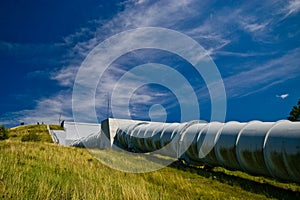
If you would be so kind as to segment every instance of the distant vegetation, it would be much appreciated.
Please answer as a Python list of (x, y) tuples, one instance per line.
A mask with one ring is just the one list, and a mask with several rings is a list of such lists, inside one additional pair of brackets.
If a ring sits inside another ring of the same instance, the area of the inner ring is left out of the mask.
[(1, 125), (0, 128), (0, 140), (4, 140), (9, 138), (8, 129), (5, 129), (7, 128), (3, 125)]
[(55, 125), (51, 124), (53, 125), (49, 125), (49, 128), (52, 130), (63, 130), (63, 126), (62, 128), (61, 125)]
[[(110, 168), (104, 165), (91, 155), (88, 150), (70, 147), (65, 147), (47, 142), (46, 135), (46, 127), (41, 125), (36, 125), (32, 126), (24, 126), (9, 130), (12, 135), (8, 140), (0, 141), (0, 198), (5, 199), (111, 199), (212, 199), (299, 199), (300, 193), (300, 185), (293, 183), (281, 183), (272, 179), (252, 176), (238, 171), (230, 171), (219, 167), (209, 171), (201, 168), (185, 167), (178, 165), (174, 163), (168, 167), (150, 173), (134, 174), (118, 171)], [(110, 150), (98, 150), (95, 152), (108, 162), (114, 162), (115, 157), (110, 155), (115, 153), (120, 154), (121, 152)], [(29, 133), (33, 133), (39, 136), (41, 140), (37, 142), (21, 142), (21, 138)], [(130, 163), (124, 153), (124, 164), (133, 166), (138, 162), (144, 162), (145, 157), (137, 157), (134, 163)]]
[(290, 113), (290, 117), (289, 115), (288, 120), (293, 121), (300, 121), (300, 98), (298, 101), (298, 104), (292, 108), (292, 111)]

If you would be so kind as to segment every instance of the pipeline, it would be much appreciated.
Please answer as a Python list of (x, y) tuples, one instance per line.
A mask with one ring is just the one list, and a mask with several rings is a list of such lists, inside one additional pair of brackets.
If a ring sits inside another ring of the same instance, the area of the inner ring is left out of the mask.
[(198, 165), (206, 165), (212, 167), (221, 166), (228, 169), (239, 170), (254, 175), (262, 175), (284, 181), (300, 182), (300, 122), (291, 122), (286, 120), (282, 120), (277, 122), (270, 122), (252, 121), (247, 123), (233, 122), (222, 123), (218, 122), (207, 123), (202, 121), (193, 121), (186, 123), (163, 123), (141, 122), (134, 124), (123, 125), (118, 128), (114, 140), (114, 144), (121, 148), (143, 153), (148, 152), (153, 152), (177, 158), (184, 161), (189, 164)]
[(100, 146), (100, 141), (101, 141), (100, 137), (101, 135), (97, 133), (96, 134), (92, 134), (86, 137), (81, 138), (74, 141), (69, 145), (71, 146), (81, 148), (96, 148)]

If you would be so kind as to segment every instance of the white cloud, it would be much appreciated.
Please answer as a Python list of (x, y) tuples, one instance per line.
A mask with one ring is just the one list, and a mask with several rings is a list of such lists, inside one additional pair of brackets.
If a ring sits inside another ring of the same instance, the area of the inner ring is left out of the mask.
[(249, 24), (243, 23), (245, 29), (250, 32), (255, 32), (264, 31), (268, 24), (267, 22), (266, 22), (262, 24), (252, 23), (254, 24)]
[(280, 95), (276, 95), (277, 98), (285, 99), (286, 98), (290, 95), (288, 94), (282, 94)]
[[(274, 23), (276, 16), (272, 15), (277, 7), (271, 5), (276, 4), (272, 1), (266, 1), (259, 7), (254, 3), (244, 3), (235, 8), (221, 8), (217, 10), (210, 11), (214, 3), (209, 3), (205, 1), (201, 2), (193, 0), (187, 1), (127, 1), (125, 4), (125, 10), (119, 13), (108, 21), (91, 21), (90, 26), (93, 28), (82, 28), (77, 32), (65, 38), (66, 44), (72, 47), (67, 58), (73, 60), (80, 58), (81, 60), (98, 44), (107, 38), (122, 31), (138, 27), (155, 26), (170, 28), (184, 33), (195, 39), (206, 48), (209, 54), (213, 55), (215, 51), (218, 51), (232, 42), (238, 42), (239, 38), (234, 34), (238, 29), (242, 29), (262, 41), (268, 41), (269, 33), (272, 29), (270, 28)], [(262, 14), (263, 18), (256, 16), (257, 9)], [(80, 66), (80, 62), (76, 62), (76, 65)]]
[(67, 66), (69, 67), (64, 67), (57, 71), (53, 72), (52, 72), (50, 77), (52, 80), (56, 80), (62, 86), (68, 87), (72, 87), (74, 83), (76, 73), (77, 73), (78, 68), (74, 66)]
[(290, 0), (287, 5), (282, 11), (282, 12), (286, 13), (284, 17), (285, 18), (289, 17), (289, 16), (297, 14), (300, 10), (300, 0)]

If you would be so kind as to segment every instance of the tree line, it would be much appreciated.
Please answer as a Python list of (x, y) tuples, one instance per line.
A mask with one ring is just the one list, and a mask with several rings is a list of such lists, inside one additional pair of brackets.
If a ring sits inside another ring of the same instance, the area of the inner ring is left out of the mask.
[(293, 107), (290, 113), (290, 115), (287, 119), (291, 121), (300, 121), (300, 98), (298, 101), (298, 104), (294, 106)]

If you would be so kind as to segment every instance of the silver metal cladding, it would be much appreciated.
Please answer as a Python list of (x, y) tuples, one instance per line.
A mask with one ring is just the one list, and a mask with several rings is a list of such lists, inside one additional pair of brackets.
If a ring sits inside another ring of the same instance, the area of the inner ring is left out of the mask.
[(300, 122), (292, 122), (283, 120), (276, 122), (270, 122), (252, 121), (247, 123), (233, 122), (222, 123), (218, 122), (207, 123), (200, 121), (195, 121), (188, 123), (154, 123), (140, 124), (136, 126), (131, 125), (129, 129), (122, 129), (122, 132), (118, 132), (116, 138), (120, 144), (126, 143), (130, 143), (132, 148), (139, 152), (153, 152), (185, 160), (188, 164), (204, 164), (210, 166), (222, 166), (229, 169), (240, 170), (255, 175), (263, 175), (286, 181), (300, 182)]

